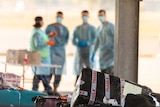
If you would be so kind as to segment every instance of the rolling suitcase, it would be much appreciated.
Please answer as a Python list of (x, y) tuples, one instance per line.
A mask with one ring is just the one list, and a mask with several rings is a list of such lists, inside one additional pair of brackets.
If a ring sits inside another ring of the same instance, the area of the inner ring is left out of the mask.
[(32, 100), (33, 97), (41, 95), (41, 96), (46, 95), (46, 94), (39, 92), (35, 91), (23, 90), (7, 89), (3, 89), (1, 90), (0, 91), (0, 107), (34, 107), (34, 102)]
[(59, 103), (66, 102), (67, 102), (67, 98), (63, 97), (55, 96), (38, 96), (34, 98), (35, 107), (57, 107), (61, 104)]

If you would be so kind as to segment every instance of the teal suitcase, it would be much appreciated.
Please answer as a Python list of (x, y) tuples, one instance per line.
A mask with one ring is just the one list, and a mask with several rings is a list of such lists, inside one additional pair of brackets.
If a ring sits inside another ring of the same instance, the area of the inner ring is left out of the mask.
[(4, 90), (0, 90), (0, 107), (34, 107), (34, 102), (32, 100), (33, 97), (40, 96), (46, 96), (46, 94), (36, 91), (22, 90), (6, 89), (2, 89)]

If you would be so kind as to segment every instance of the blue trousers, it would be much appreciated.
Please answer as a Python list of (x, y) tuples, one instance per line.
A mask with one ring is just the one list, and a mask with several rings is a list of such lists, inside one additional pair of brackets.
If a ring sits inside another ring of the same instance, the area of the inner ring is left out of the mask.
[(52, 89), (50, 85), (49, 86), (50, 80), (50, 75), (34, 75), (33, 81), (33, 85), (32, 90), (38, 91), (39, 85), (40, 80), (42, 80), (43, 85), (45, 90), (47, 93), (51, 93), (52, 91)]
[(50, 81), (53, 75), (54, 75), (54, 80), (53, 84), (54, 88), (57, 88), (58, 87), (61, 80), (61, 75), (57, 75), (52, 74), (50, 77)]

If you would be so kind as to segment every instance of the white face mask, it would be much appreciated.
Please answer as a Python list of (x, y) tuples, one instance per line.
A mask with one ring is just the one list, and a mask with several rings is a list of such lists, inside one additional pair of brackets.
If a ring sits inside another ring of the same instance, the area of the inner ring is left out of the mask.
[(88, 22), (88, 17), (87, 16), (83, 16), (82, 18), (83, 22)]
[(62, 18), (61, 17), (57, 17), (56, 21), (58, 22), (56, 23), (61, 23), (62, 22)]
[(104, 22), (105, 21), (104, 16), (99, 16), (99, 18), (100, 22)]

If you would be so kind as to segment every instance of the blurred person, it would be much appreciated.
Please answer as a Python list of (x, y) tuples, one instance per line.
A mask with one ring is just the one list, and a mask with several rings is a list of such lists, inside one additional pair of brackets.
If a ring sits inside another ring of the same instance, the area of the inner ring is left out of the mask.
[(56, 22), (48, 25), (46, 28), (46, 33), (49, 37), (50, 39), (54, 41), (54, 45), (50, 47), (51, 57), (51, 64), (61, 65), (61, 68), (55, 69), (57, 70), (52, 69), (52, 73), (54, 74), (54, 83), (53, 81), (54, 91), (53, 89), (54, 94), (59, 95), (59, 92), (58, 94), (57, 89), (61, 80), (61, 75), (65, 73), (66, 73), (65, 65), (66, 57), (65, 51), (65, 47), (68, 41), (69, 35), (68, 28), (62, 24), (63, 17), (63, 13), (60, 11), (59, 10), (56, 14)]
[(99, 21), (100, 19), (101, 24), (98, 28), (97, 30), (97, 34), (96, 38), (97, 37), (92, 56), (92, 61), (94, 61), (94, 58), (96, 54), (97, 50), (99, 50), (99, 60), (101, 72), (107, 73), (111, 75), (114, 75), (114, 26), (111, 22), (107, 21), (106, 16), (106, 11), (104, 10), (99, 10), (98, 15)]
[(75, 55), (74, 66), (74, 72), (77, 76), (76, 82), (78, 78), (81, 70), (82, 70), (83, 67), (92, 67), (93, 63), (92, 65), (91, 57), (93, 50), (93, 44), (95, 43), (96, 33), (96, 28), (92, 25), (88, 23), (89, 13), (87, 10), (83, 10), (81, 13), (82, 18), (81, 16), (83, 22), (82, 23), (82, 24), (78, 26), (74, 29), (72, 42), (77, 48)]
[[(40, 53), (41, 57), (41, 63), (44, 64), (50, 64), (50, 50), (48, 45), (52, 45), (48, 39), (48, 37), (45, 32), (41, 30), (41, 28), (43, 25), (43, 18), (41, 16), (37, 16), (36, 18), (35, 16), (35, 21), (34, 28), (31, 33), (30, 44), (30, 50), (33, 51), (38, 51), (36, 52)], [(49, 85), (50, 81), (50, 74), (51, 76), (50, 68), (42, 67), (32, 67), (33, 73), (34, 71), (33, 85), (32, 90), (38, 91), (39, 85), (40, 80), (42, 80), (43, 85), (46, 92), (50, 95), (54, 94), (53, 93), (51, 86)]]

